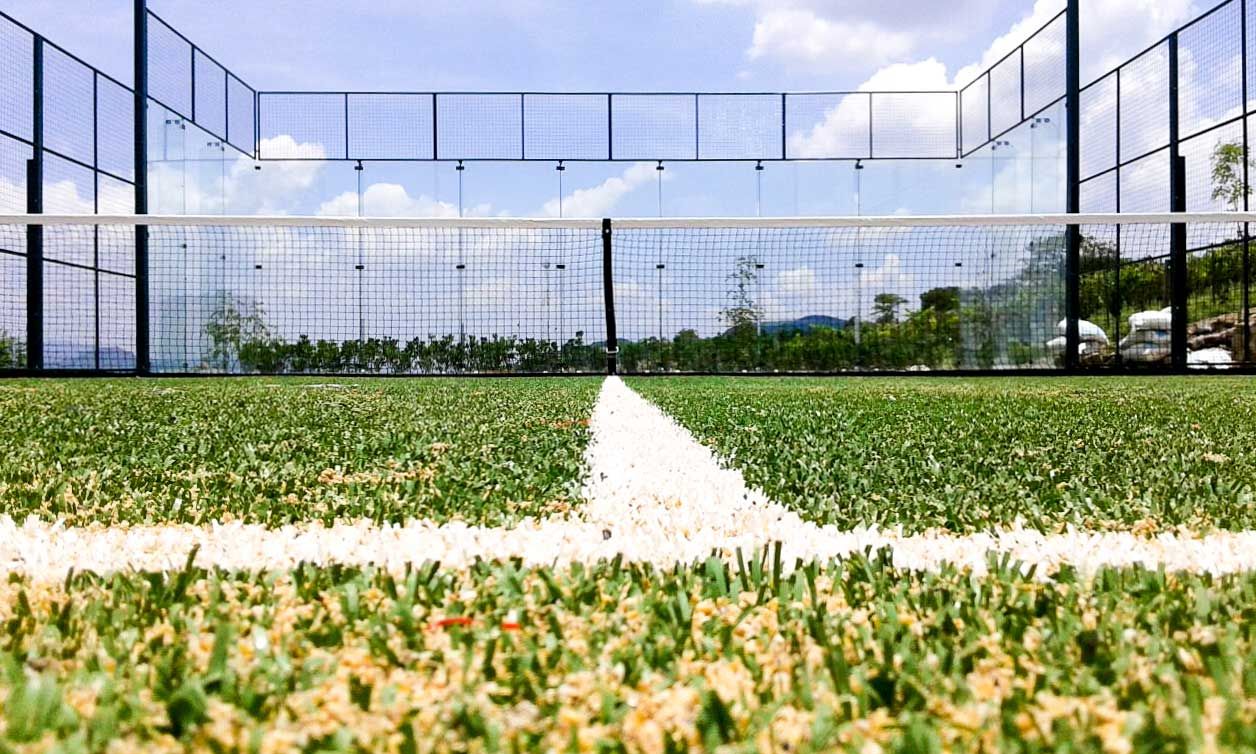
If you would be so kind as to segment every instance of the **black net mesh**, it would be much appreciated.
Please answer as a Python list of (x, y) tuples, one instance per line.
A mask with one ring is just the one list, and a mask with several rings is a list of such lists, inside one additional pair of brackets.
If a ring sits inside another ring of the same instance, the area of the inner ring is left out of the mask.
[(1118, 76), (1114, 72), (1094, 82), (1080, 92), (1081, 113), (1080, 150), (1081, 174), (1084, 180), (1113, 169), (1117, 164), (1117, 148)]
[(227, 73), (225, 69), (198, 50), (194, 54), (194, 110), (193, 121), (206, 131), (220, 138), (225, 138), (227, 127)]
[(149, 12), (148, 35), (148, 78), (149, 96), (170, 110), (186, 118), (191, 117), (193, 99), (192, 72), (193, 49), (191, 44), (181, 37), (173, 28)]
[(957, 155), (956, 96), (952, 93), (873, 93), (871, 97), (872, 117), (872, 156), (876, 158), (948, 158)]
[(862, 228), (672, 228), (616, 231), (615, 238), (615, 280), (621, 362), (628, 371), (737, 372), (941, 369), (1051, 366), (1049, 346), (1063, 312), (1063, 228), (1054, 227), (886, 227)]
[(436, 151), (441, 159), (470, 160), (520, 159), (526, 157), (523, 151), (523, 97), (517, 94), (442, 94), (436, 98), (437, 118), (437, 134)]
[(783, 99), (778, 95), (729, 94), (725, 95), (700, 95), (697, 102), (699, 139), (698, 155), (699, 159), (779, 159), (782, 154)]
[(227, 141), (233, 146), (247, 155), (254, 155), (256, 147), (255, 140), (256, 113), (255, 92), (238, 78), (228, 75), (227, 102), (228, 109), (227, 118)]
[(979, 149), (991, 139), (990, 118), (990, 88), (988, 76), (982, 76), (960, 91), (962, 142), (962, 153), (967, 155)]
[(605, 312), (603, 304), (600, 232), (593, 229), (472, 228), (162, 227), (150, 231), (153, 303), (153, 369), (160, 372), (489, 373), (598, 371), (604, 366)]
[(353, 94), (347, 99), (349, 131), (348, 155), (352, 159), (432, 159), (434, 155), (432, 138), (434, 98), (430, 95)]
[[(554, 226), (533, 222), (479, 221), (401, 227), (394, 220), (321, 225), (299, 220), (282, 224), (158, 225), (150, 229), (151, 356), (155, 373), (407, 374), (530, 373), (595, 373), (604, 369), (608, 340), (604, 241), (597, 221)], [(1062, 367), (1065, 351), (1065, 225), (1046, 222), (1007, 224), (972, 219), (942, 225), (887, 221), (856, 227), (838, 221), (782, 222), (621, 221), (611, 225), (611, 271), (619, 362), (625, 372), (737, 373), (1050, 369)], [(44, 364), (47, 369), (134, 369), (135, 362), (134, 226), (49, 224), (44, 230)], [(1171, 354), (1171, 225), (1106, 223), (1082, 225), (1080, 351), (1085, 369), (1165, 367)], [(1251, 253), (1240, 224), (1186, 215), (1188, 230), (1214, 242), (1187, 254), (1188, 356), (1193, 366), (1233, 366), (1251, 358), (1244, 347), (1244, 263)], [(0, 301), (7, 326), (20, 333), (22, 257), (27, 228), (0, 225), (0, 260), (8, 273)], [(11, 333), (0, 346), (8, 367), (15, 366), (24, 343)]]
[(348, 154), (346, 126), (346, 97), (339, 94), (263, 94), (258, 98), (259, 120), (259, 156), (263, 159), (281, 160), (288, 159), (346, 159)]
[(1179, 31), (1179, 97), (1182, 104), (1180, 130), (1182, 137), (1188, 137), (1242, 114), (1244, 100), (1242, 88), (1242, 23), (1240, 2), (1232, 2), (1217, 9)]
[(547, 160), (602, 160), (610, 157), (609, 99), (606, 94), (527, 94), (523, 103), (525, 117), (524, 150), (530, 159)]
[(991, 129), (994, 134), (1002, 134), (1015, 126), (1024, 119), (1022, 96), (1022, 64), (1021, 51), (1018, 47), (1012, 54), (990, 69), (990, 111)]
[(1059, 16), (1022, 45), (1025, 75), (1023, 96), (1026, 116), (1037, 113), (1066, 95), (1066, 24), (1064, 16)]
[(54, 47), (44, 45), (44, 142), (46, 149), (90, 166), (94, 159), (94, 71)]
[(1121, 92), (1120, 109), (1120, 160), (1125, 162), (1167, 145), (1169, 138), (1169, 60), (1168, 43), (1163, 43), (1123, 66), (1119, 71)]
[(32, 139), (33, 74), (32, 70), (33, 50), (33, 37), (29, 32), (5, 18), (0, 18), (0, 130), (12, 137), (28, 141)]
[(844, 94), (790, 94), (786, 98), (787, 144), (786, 156), (790, 159), (870, 158), (872, 153), (872, 117), (870, 92)]

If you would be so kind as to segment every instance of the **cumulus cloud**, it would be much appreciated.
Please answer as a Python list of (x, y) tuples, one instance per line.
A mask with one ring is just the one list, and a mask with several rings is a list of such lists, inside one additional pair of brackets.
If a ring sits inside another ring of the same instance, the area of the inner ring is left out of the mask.
[[(1099, 75), (1189, 19), (1194, 10), (1191, 0), (1098, 0), (1082, 4), (1083, 60), (1084, 78), (1089, 79)], [(955, 90), (971, 81), (1059, 14), (1060, 6), (1057, 0), (1037, 0), (1032, 9), (982, 51), (975, 61), (953, 72), (937, 58), (886, 64), (857, 87), (858, 91)], [(870, 103), (865, 97), (853, 96), (836, 101), (811, 123), (797, 124), (787, 136), (791, 155), (801, 157), (857, 156), (864, 154)], [(917, 145), (944, 141), (947, 133), (953, 134), (954, 102), (914, 95), (908, 106), (895, 108), (894, 141)], [(1035, 39), (1032, 57), (1025, 62), (1031, 75), (1035, 66), (1064, 60), (1062, 24)], [(1222, 80), (1239, 64), (1234, 60), (1213, 63), (1210, 70), (1195, 62), (1190, 50), (1183, 50), (1183, 77), (1189, 80)], [(1158, 101), (1149, 105), (1154, 107), (1167, 105), (1157, 73), (1149, 63), (1145, 70), (1131, 69), (1127, 98), (1136, 97), (1139, 91), (1153, 92)], [(778, 11), (774, 0), (697, 0), (701, 2), (739, 3), (759, 8), (759, 22)], [(826, 42), (819, 33), (796, 37), (791, 44), (817, 47), (806, 53), (816, 59), (823, 58)], [(1206, 101), (1210, 92), (1199, 84), (1185, 94), (1184, 115), (1189, 118), (1197, 114), (1196, 100)], [(1234, 113), (1198, 113), (1197, 120), (1203, 125)], [(830, 22), (818, 17), (812, 28), (824, 30)], [(768, 56), (762, 49), (750, 55), (757, 60)], [(897, 49), (904, 50), (904, 58), (912, 46), (901, 43)], [(827, 45), (841, 54), (836, 41)], [(1142, 87), (1139, 80), (1153, 78)], [(880, 148), (878, 156), (889, 156)]]
[[(437, 200), (424, 194), (412, 197), (404, 186), (394, 183), (377, 183), (369, 186), (363, 191), (362, 200), (363, 215), (380, 217), (459, 217), (457, 205)], [(349, 217), (358, 215), (358, 194), (350, 190), (322, 203), (316, 213), (321, 216)], [(486, 203), (469, 208), (464, 208), (464, 215), (471, 217), (491, 215), (491, 206)]]
[(836, 21), (821, 17), (811, 10), (783, 8), (769, 10), (757, 19), (753, 33), (752, 44), (747, 53), (750, 60), (773, 59), (818, 70), (829, 70), (844, 67), (855, 61), (860, 65), (879, 65), (891, 62), (911, 53), (916, 48), (917, 36), (907, 32), (883, 27), (875, 23)]
[[(563, 216), (576, 218), (603, 217), (610, 213), (620, 200), (637, 189), (656, 180), (656, 166), (651, 163), (635, 163), (618, 176), (614, 176), (595, 186), (574, 190), (563, 198), (562, 206)], [(542, 209), (542, 215), (556, 218), (559, 214), (559, 200), (555, 198), (545, 203)]]

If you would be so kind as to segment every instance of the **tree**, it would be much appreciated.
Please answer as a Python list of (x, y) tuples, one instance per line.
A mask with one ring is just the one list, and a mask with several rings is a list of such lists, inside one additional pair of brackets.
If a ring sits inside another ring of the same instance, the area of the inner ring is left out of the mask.
[(26, 357), (24, 343), (16, 337), (10, 336), (4, 330), (0, 330), (0, 368), (9, 369), (25, 367)]
[(223, 371), (230, 371), (233, 361), (238, 360), (242, 347), (269, 339), (269, 333), (260, 304), (239, 302), (228, 291), (218, 291), (215, 307), (205, 324), (204, 330), (211, 343), (210, 356)]
[(960, 304), (960, 292), (958, 287), (940, 287), (928, 290), (920, 295), (921, 309), (942, 312), (958, 311)]
[[(1235, 142), (1220, 142), (1215, 147), (1211, 158), (1212, 174), (1212, 186), (1211, 198), (1215, 201), (1222, 201), (1232, 212), (1243, 209), (1244, 199), (1251, 196), (1251, 190), (1244, 180), (1244, 163), (1246, 151), (1242, 144)], [(1248, 159), (1248, 165), (1254, 164)]]
[(875, 296), (873, 310), (874, 318), (877, 324), (891, 324), (897, 321), (897, 308), (907, 303), (907, 299), (893, 293), (880, 293)]
[(721, 311), (721, 317), (734, 333), (747, 333), (754, 334), (763, 318), (762, 313), (755, 300), (755, 294), (758, 278), (758, 266), (755, 259), (750, 257), (739, 257), (736, 261), (734, 271), (728, 276), (733, 286), (728, 292), (729, 306)]

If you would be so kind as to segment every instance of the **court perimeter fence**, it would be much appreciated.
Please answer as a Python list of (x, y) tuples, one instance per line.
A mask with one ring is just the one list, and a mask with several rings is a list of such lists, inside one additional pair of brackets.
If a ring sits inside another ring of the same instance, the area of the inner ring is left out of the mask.
[[(1167, 297), (1126, 313), (1130, 327), (1123, 335), (1095, 324), (1090, 310), (1078, 318), (1081, 370), (1235, 369), (1251, 359), (1251, 325), (1191, 283), (1208, 268), (1211, 253), (1228, 259), (1242, 247), (1243, 227), (1256, 214), (1198, 214), (747, 219), (417, 219), (308, 217), (0, 216), (0, 248), (20, 248), (35, 230), (47, 251), (61, 258), (133, 245), (140, 227), (149, 234), (152, 374), (494, 374), (967, 372), (1007, 370), (1056, 371), (1065, 366), (1070, 282), (1097, 286), (1074, 292), (1088, 306), (1104, 309), (1115, 293), (1106, 279), (1067, 275), (1067, 234), (1078, 228), (1086, 260), (1106, 258), (1117, 235), (1143, 258), (1168, 258), (1158, 273)], [(1185, 254), (1184, 238), (1193, 231), (1231, 239), (1201, 258)], [(51, 288), (46, 305), (69, 311), (68, 321), (91, 322)], [(12, 360), (19, 349), (11, 339), (0, 352)]]
[[(1105, 213), (1247, 211), (1251, 198), (1249, 122), (1256, 110), (1251, 91), (1253, 22), (1249, 0), (1226, 0), (1087, 86), (1080, 85), (1076, 0), (959, 91), (778, 93), (280, 92), (255, 88), (184, 34), (136, 0), (135, 87), (127, 87), (2, 13), (0, 25), (0, 212), (147, 215), (153, 158), (147, 135), (172, 128), (195, 135), (195, 151), (176, 158), (228, 171), (228, 158), (249, 161), (458, 161), (618, 161), (753, 161), (970, 160), (1021, 153), (1020, 142), (1060, 139), (1067, 211)], [(189, 287), (208, 278), (191, 254), (174, 287), (170, 271), (151, 265), (146, 225), (130, 236), (93, 227), (91, 243), (60, 243), (53, 231), (32, 225), (0, 246), (0, 373), (215, 371), (204, 347), (205, 295)], [(1251, 366), (1251, 256), (1247, 222), (1181, 222), (1185, 240), (1169, 233), (1166, 244), (1150, 244), (1111, 223), (1109, 233), (1067, 234), (1061, 315), (1077, 325), (1066, 329), (1068, 369), (1146, 367), (1120, 348), (1097, 355), (1080, 328), (1092, 326), (1116, 344), (1136, 334), (1132, 317), (1177, 304), (1182, 311), (1169, 368), (1184, 370), (1193, 344), (1227, 348), (1235, 364)], [(953, 359), (869, 356), (867, 321), (929, 309), (918, 297), (935, 289), (990, 290), (1021, 274), (1011, 261), (975, 261), (975, 252), (955, 254), (949, 265), (888, 252), (878, 261), (806, 258), (804, 266), (738, 253), (748, 268), (729, 273), (754, 291), (757, 338), (803, 329), (850, 330), (860, 343), (853, 357), (791, 362), (798, 370), (1049, 368), (1052, 362), (1032, 353), (1040, 333), (985, 337), (976, 325), (961, 324), (963, 347)], [(678, 276), (686, 264), (713, 271), (710, 260), (663, 255), (667, 243), (655, 238), (653, 271), (624, 292), (653, 291), (651, 316), (626, 315), (638, 328), (625, 343), (659, 342), (644, 356), (620, 361), (639, 370), (776, 371), (784, 362), (757, 356), (681, 358), (675, 339), (719, 336), (727, 296), (708, 281), (700, 292), (686, 289)], [(413, 341), (423, 329), (463, 339), (473, 314), (524, 340), (591, 343), (597, 328), (570, 329), (565, 308), (544, 331), (520, 314), (467, 312), (478, 301), (470, 266), (449, 279), (433, 274), (458, 294), (461, 307), (388, 323), (387, 315), (368, 316), (378, 270), (361, 269), (360, 294), (341, 296), (339, 274), (319, 285), (362, 311), (356, 333), (328, 332), (325, 342)], [(574, 274), (566, 261), (540, 262), (559, 292), (536, 287), (542, 301), (570, 301)], [(171, 334), (155, 327), (184, 330), (182, 356), (159, 350)], [(818, 290), (840, 290), (846, 298), (823, 306), (809, 298)], [(559, 371), (572, 369), (565, 356), (526, 360)], [(536, 253), (557, 260), (570, 239), (563, 237), (556, 252), (530, 241)], [(251, 296), (259, 303), (289, 295), (278, 289)], [(803, 237), (800, 253), (819, 254), (817, 241)], [(179, 296), (201, 307), (170, 313)], [(767, 243), (781, 250), (793, 242), (777, 232)], [(842, 240), (841, 248), (860, 248), (863, 236)], [(285, 153), (288, 142), (315, 149)], [(457, 332), (444, 323), (453, 317), (464, 322)], [(859, 272), (821, 274), (850, 265)], [(1002, 190), (992, 172), (991, 195)], [(710, 238), (688, 240), (700, 250)]]

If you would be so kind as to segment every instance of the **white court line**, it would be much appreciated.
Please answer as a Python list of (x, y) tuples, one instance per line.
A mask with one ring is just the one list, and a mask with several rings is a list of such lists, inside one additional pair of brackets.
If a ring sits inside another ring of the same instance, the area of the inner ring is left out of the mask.
[(698, 561), (717, 551), (726, 557), (782, 541), (784, 562), (836, 557), (889, 546), (899, 567), (933, 570), (947, 562), (984, 572), (989, 552), (1005, 553), (1046, 573), (1066, 562), (1087, 573), (1105, 565), (1163, 565), (1166, 569), (1221, 573), (1256, 570), (1256, 532), (1216, 533), (1197, 538), (1166, 534), (1150, 540), (1125, 533), (1074, 532), (1050, 535), (1023, 529), (966, 535), (939, 533), (906, 536), (874, 529), (847, 531), (812, 524), (746, 486), (740, 472), (722, 467), (712, 453), (670, 418), (613, 377), (605, 381), (591, 419), (592, 438), (586, 454), (585, 504), (573, 518), (526, 521), (511, 529), (424, 522), (380, 526), (366, 522), (329, 527), (313, 524), (276, 528), (236, 523), (200, 527), (179, 525), (69, 528), (32, 519), (22, 524), (0, 516), (0, 572), (24, 573), (39, 579), (61, 580), (67, 571), (167, 570), (181, 567), (193, 545), (198, 547), (197, 565), (230, 569), (288, 569), (301, 562), (355, 565), (374, 564), (398, 570), (407, 563), (435, 560), (456, 568), (480, 559), (518, 557), (530, 565), (589, 563), (621, 554), (628, 560), (666, 565)]

